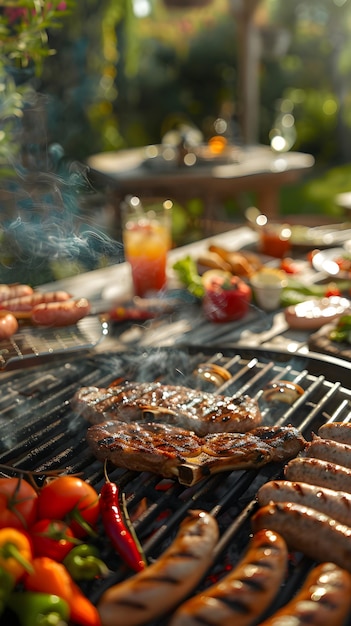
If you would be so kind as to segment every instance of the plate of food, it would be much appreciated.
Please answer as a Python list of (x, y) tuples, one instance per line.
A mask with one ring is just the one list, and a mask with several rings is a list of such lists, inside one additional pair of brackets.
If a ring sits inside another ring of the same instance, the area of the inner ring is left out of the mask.
[(338, 247), (340, 248), (332, 248), (320, 251), (314, 254), (312, 261), (313, 266), (316, 271), (323, 272), (328, 275), (336, 278), (351, 279), (351, 252), (344, 248)]

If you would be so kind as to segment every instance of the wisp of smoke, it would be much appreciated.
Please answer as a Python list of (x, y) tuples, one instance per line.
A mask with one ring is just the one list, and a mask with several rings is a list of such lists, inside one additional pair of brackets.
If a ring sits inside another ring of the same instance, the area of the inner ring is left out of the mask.
[[(69, 273), (77, 273), (120, 262), (124, 260), (122, 244), (114, 240), (98, 226), (94, 226), (94, 220), (81, 209), (82, 199), (95, 193), (89, 180), (87, 167), (77, 162), (67, 163), (62, 157), (54, 165), (54, 171), (17, 171), (17, 176), (6, 185), (7, 207), (2, 217), (2, 224), (0, 262), (0, 282), (13, 282), (23, 280), (35, 284), (50, 281), (56, 277), (51, 275), (53, 263), (65, 264)], [(62, 153), (55, 147), (56, 155)]]

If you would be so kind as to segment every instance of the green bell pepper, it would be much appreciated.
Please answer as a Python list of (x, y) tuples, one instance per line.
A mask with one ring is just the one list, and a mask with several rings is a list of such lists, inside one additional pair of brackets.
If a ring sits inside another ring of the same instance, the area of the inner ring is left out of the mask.
[(4, 610), (7, 605), (8, 598), (13, 589), (15, 585), (15, 581), (11, 574), (4, 569), (0, 567), (0, 616)]
[(10, 593), (7, 604), (10, 609), (16, 614), (20, 622), (21, 626), (67, 626), (70, 614), (70, 610), (66, 601), (56, 595), (38, 592), (33, 592), (27, 591), (21, 592), (19, 591)]
[(99, 558), (99, 553), (95, 546), (87, 544), (80, 544), (71, 549), (64, 559), (63, 563), (73, 579), (76, 581), (89, 580), (93, 580), (94, 578), (108, 576), (109, 570), (105, 563)]

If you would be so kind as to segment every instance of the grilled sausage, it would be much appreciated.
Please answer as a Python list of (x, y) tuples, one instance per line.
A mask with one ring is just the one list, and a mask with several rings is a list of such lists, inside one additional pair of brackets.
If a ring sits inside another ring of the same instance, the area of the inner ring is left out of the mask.
[(44, 292), (37, 292), (34, 292), (28, 295), (24, 295), (0, 301), (0, 308), (8, 310), (14, 313), (30, 312), (36, 305), (43, 303), (56, 302), (60, 302), (68, 300), (72, 297), (66, 291)]
[(314, 435), (312, 440), (306, 449), (305, 453), (307, 457), (312, 457), (322, 459), (322, 460), (338, 464), (351, 469), (351, 445), (335, 441), (331, 439), (324, 439), (318, 436)]
[(8, 339), (17, 332), (18, 328), (18, 322), (15, 316), (11, 312), (7, 311), (0, 311), (0, 340), (4, 339)]
[(203, 511), (191, 511), (189, 515), (182, 523), (176, 538), (160, 558), (146, 568), (129, 579), (110, 588), (103, 594), (98, 604), (98, 608), (103, 626), (135, 626), (146, 623), (163, 615), (174, 608), (199, 582), (211, 564), (212, 560), (213, 550), (217, 542), (219, 534), (217, 522), (210, 514)]
[(90, 313), (90, 304), (88, 300), (84, 298), (81, 298), (77, 300), (71, 300), (56, 302), (41, 303), (34, 307), (31, 314), (31, 319), (33, 323), (39, 325), (60, 327), (74, 324)]
[(288, 553), (286, 544), (282, 537), (273, 531), (264, 529), (254, 535), (244, 556), (235, 568), (221, 580), (203, 592), (191, 598), (178, 609), (171, 620), (169, 626), (198, 626), (204, 624), (208, 626), (251, 626), (269, 606), (276, 595), (285, 576), (288, 560)]
[(338, 464), (315, 458), (303, 457), (296, 457), (287, 463), (284, 470), (285, 478), (292, 481), (300, 481), (319, 486), (329, 487), (328, 488), (347, 492), (351, 494), (351, 470)]
[(33, 293), (33, 289), (31, 286), (24, 284), (0, 284), (0, 302), (14, 298), (31, 295)]
[(259, 509), (252, 518), (252, 525), (254, 533), (263, 528), (269, 528), (282, 535), (290, 549), (301, 552), (317, 562), (332, 561), (341, 567), (351, 572), (351, 527), (340, 523), (334, 519), (312, 508), (290, 502), (278, 502), (269, 504)]
[(323, 438), (331, 439), (339, 442), (344, 443), (351, 445), (351, 423), (336, 422), (332, 423), (328, 423), (324, 424), (320, 427), (318, 431), (318, 435)]
[(259, 488), (257, 495), (258, 502), (260, 506), (264, 506), (272, 502), (294, 502), (320, 511), (344, 524), (351, 526), (351, 494), (342, 491), (338, 491), (318, 486), (304, 482), (295, 482), (287, 480), (274, 480), (266, 483)]
[(284, 606), (259, 625), (261, 626), (306, 626), (343, 626), (351, 606), (351, 578), (350, 574), (333, 563), (329, 562), (313, 567), (299, 592)]

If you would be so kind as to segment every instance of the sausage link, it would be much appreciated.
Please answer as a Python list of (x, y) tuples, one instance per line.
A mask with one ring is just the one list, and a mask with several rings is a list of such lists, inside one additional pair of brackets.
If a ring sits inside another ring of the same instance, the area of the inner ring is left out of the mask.
[(351, 470), (340, 465), (315, 458), (303, 457), (296, 457), (287, 463), (284, 469), (284, 475), (287, 480), (305, 482), (319, 486), (323, 486), (331, 489), (343, 491), (351, 494)]
[(251, 540), (245, 555), (234, 569), (221, 580), (203, 592), (195, 595), (178, 608), (168, 626), (199, 626), (205, 624), (209, 626), (250, 626), (267, 609), (278, 592), (286, 574), (288, 559), (288, 552), (285, 540), (274, 531), (263, 529), (255, 534)]
[(252, 518), (252, 525), (254, 533), (263, 528), (269, 528), (282, 535), (290, 549), (301, 552), (317, 562), (332, 561), (341, 567), (351, 572), (351, 527), (340, 523), (328, 516), (312, 508), (290, 502), (278, 502), (269, 504), (259, 509)]
[(318, 430), (318, 435), (323, 438), (327, 439), (331, 439), (339, 442), (344, 443), (351, 445), (351, 423), (336, 422), (332, 423), (327, 423), (322, 425)]
[(57, 291), (53, 292), (34, 292), (29, 295), (25, 295), (1, 301), (0, 302), (0, 308), (8, 310), (15, 313), (18, 312), (29, 312), (37, 305), (42, 303), (57, 302), (65, 301), (70, 299), (71, 295), (64, 291)]
[(24, 284), (0, 284), (0, 302), (11, 299), (19, 297), (31, 295), (33, 293), (33, 289), (31, 286)]
[(264, 506), (272, 502), (294, 502), (320, 511), (344, 524), (351, 526), (351, 494), (342, 491), (338, 491), (324, 487), (318, 486), (304, 482), (297, 482), (286, 480), (279, 480), (275, 481), (270, 481), (261, 486), (257, 493), (257, 499), (260, 506)]
[(312, 440), (304, 452), (307, 457), (312, 457), (338, 464), (351, 469), (351, 445), (335, 441), (331, 439), (324, 439), (318, 436), (314, 435)]
[(88, 300), (84, 298), (81, 298), (77, 300), (70, 300), (59, 302), (51, 302), (39, 304), (33, 308), (31, 315), (31, 319), (34, 324), (48, 326), (53, 326), (58, 327), (72, 325), (90, 313), (90, 304)]
[(15, 316), (11, 312), (5, 311), (0, 311), (0, 340), (8, 339), (17, 332), (18, 328), (18, 322)]
[(284, 606), (258, 626), (340, 626), (344, 624), (351, 606), (351, 578), (350, 574), (333, 563), (327, 562), (314, 567), (308, 575), (300, 591)]
[(143, 570), (132, 577), (108, 589), (102, 596), (98, 604), (98, 609), (101, 618), (102, 626), (135, 626), (146, 623), (163, 615), (174, 608), (199, 582), (211, 564), (213, 557), (213, 550), (217, 542), (219, 534), (217, 522), (210, 514), (203, 511), (191, 511), (189, 515), (182, 523), (175, 539), (169, 547), (160, 558)]

